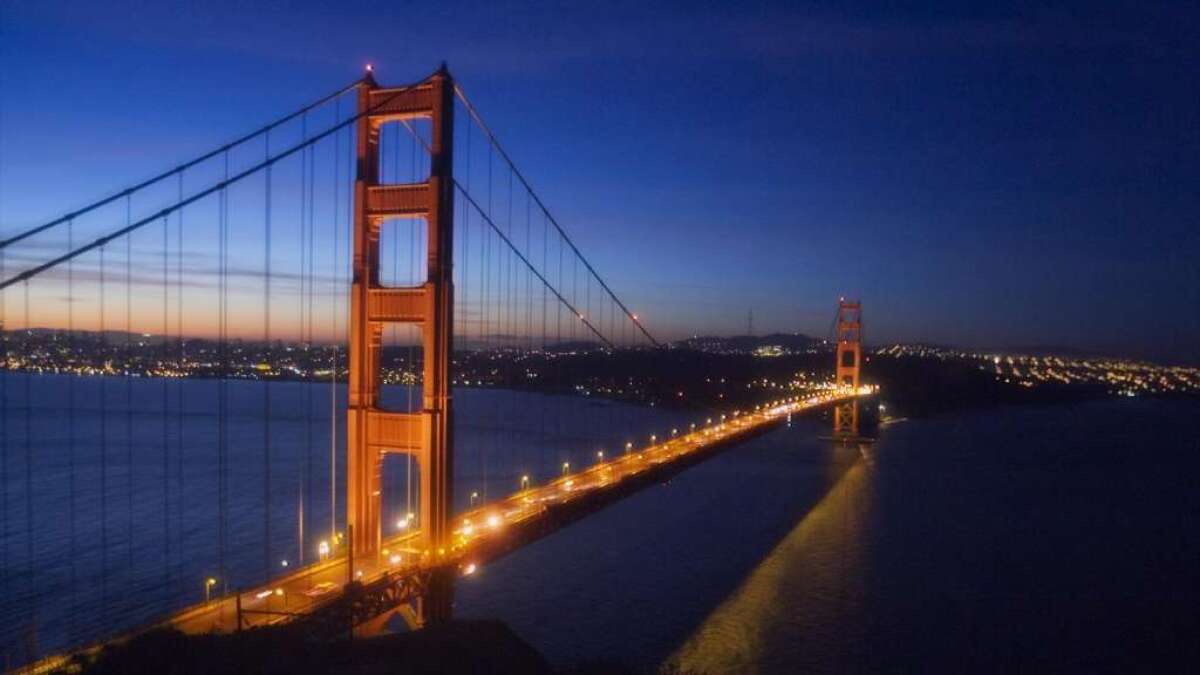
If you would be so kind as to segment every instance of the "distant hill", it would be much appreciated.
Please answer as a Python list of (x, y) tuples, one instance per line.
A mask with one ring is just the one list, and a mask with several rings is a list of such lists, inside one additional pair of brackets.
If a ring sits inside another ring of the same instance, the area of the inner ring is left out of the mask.
[(673, 342), (672, 347), (714, 352), (751, 352), (761, 347), (776, 346), (788, 351), (801, 352), (825, 346), (825, 341), (802, 334), (775, 333), (761, 336), (747, 335), (723, 337), (715, 336), (699, 336)]

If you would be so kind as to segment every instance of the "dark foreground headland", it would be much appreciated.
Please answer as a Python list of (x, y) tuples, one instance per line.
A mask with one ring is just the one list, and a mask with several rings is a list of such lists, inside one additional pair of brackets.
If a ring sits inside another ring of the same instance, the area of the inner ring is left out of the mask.
[(186, 635), (174, 629), (154, 630), (87, 655), (79, 655), (64, 672), (83, 672), (91, 675), (126, 674), (187, 675), (238, 673), (282, 674), (287, 673), (328, 673), (350, 675), (401, 673), (408, 675), (440, 675), (478, 673), (532, 675), (622, 673), (629, 672), (617, 664), (589, 663), (565, 667), (552, 667), (543, 656), (502, 622), (487, 620), (456, 621), (414, 632), (331, 643), (308, 642), (289, 630), (258, 629), (236, 634)]

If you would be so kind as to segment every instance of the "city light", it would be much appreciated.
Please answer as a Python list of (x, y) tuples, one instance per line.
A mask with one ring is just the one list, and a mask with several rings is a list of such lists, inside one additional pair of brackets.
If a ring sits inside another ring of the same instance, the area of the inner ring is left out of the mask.
[(330, 553), (330, 546), (328, 541), (323, 540), (319, 542), (318, 548), (318, 552), (320, 559), (324, 559), (328, 557)]

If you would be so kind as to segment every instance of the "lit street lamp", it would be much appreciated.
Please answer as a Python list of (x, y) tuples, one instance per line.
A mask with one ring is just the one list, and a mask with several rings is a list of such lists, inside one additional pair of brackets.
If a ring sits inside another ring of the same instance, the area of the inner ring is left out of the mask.
[(478, 491), (473, 491), (470, 496), (470, 506), (473, 507), (479, 496)]
[(570, 463), (565, 461), (562, 465), (562, 475), (566, 475), (570, 467)]
[(527, 475), (523, 475), (520, 481), (520, 485), (522, 490), (528, 489), (530, 484), (530, 477)]
[(211, 588), (217, 583), (216, 579), (211, 577), (206, 579), (204, 587), (205, 589), (205, 600), (206, 604), (210, 602), (211, 596)]

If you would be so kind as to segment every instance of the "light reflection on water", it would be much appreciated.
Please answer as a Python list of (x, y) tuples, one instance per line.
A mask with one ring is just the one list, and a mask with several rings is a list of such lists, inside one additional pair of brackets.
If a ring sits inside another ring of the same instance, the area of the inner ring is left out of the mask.
[[(870, 506), (869, 493), (870, 467), (864, 458), (849, 468), (825, 495), (747, 577), (732, 595), (719, 605), (666, 662), (682, 672), (724, 673), (737, 672), (764, 672), (772, 661), (827, 671), (831, 665), (813, 658), (820, 654), (829, 632), (846, 628), (830, 608), (820, 611), (810, 605), (801, 611), (782, 599), (798, 597), (802, 588), (819, 589), (821, 595), (834, 595), (838, 604), (853, 603), (862, 592), (863, 561), (863, 533)], [(783, 641), (771, 638), (782, 632), (790, 633), (791, 653), (783, 656), (776, 652)]]
[(887, 425), (866, 456), (818, 441), (829, 424), (809, 418), (729, 450), (656, 487), (640, 492), (488, 567), (459, 585), (457, 611), (464, 617), (500, 617), (556, 664), (604, 660), (647, 672), (766, 673), (835, 672), (1173, 672), (1200, 659), (1200, 576), (1194, 572), (1200, 557), (1200, 446), (1196, 441), (1200, 402), (1157, 400), (998, 408)]

